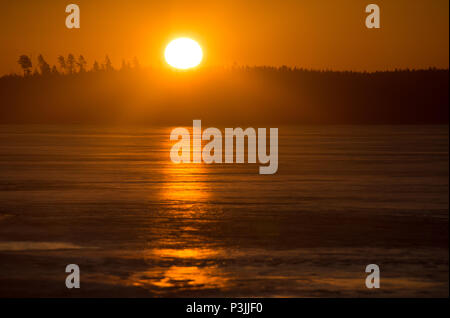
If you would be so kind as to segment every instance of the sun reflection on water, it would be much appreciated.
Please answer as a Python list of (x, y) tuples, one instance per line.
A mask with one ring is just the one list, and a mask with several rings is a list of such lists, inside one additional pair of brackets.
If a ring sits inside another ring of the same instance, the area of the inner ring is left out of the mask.
[(175, 209), (184, 209), (194, 204), (202, 203), (209, 198), (210, 192), (208, 188), (206, 171), (207, 169), (205, 164), (176, 164), (170, 163), (164, 171), (166, 178), (166, 180), (162, 187), (161, 196), (160, 194), (161, 200), (171, 203), (176, 204)]
[(223, 250), (219, 249), (205, 248), (170, 249), (166, 248), (164, 249), (154, 249), (150, 250), (145, 253), (147, 259), (162, 259), (169, 262), (174, 265), (155, 268), (148, 271), (134, 273), (129, 279), (129, 283), (134, 286), (164, 288), (176, 288), (180, 290), (184, 289), (189, 290), (218, 289), (227, 287), (228, 283), (228, 278), (218, 265), (210, 265), (211, 260), (223, 254)]
[[(212, 199), (212, 193), (208, 179), (208, 165), (202, 163), (198, 164), (177, 164), (169, 162), (163, 170), (163, 183), (160, 188), (159, 197), (166, 208), (163, 213), (169, 220), (166, 225), (169, 229), (170, 235), (165, 232), (161, 233), (157, 242), (152, 242), (154, 248), (144, 251), (144, 256), (146, 260), (162, 264), (147, 271), (135, 273), (129, 277), (129, 282), (135, 286), (159, 288), (173, 288), (190, 290), (219, 289), (227, 286), (228, 279), (217, 264), (216, 260), (225, 254), (223, 250), (205, 243), (199, 224), (203, 225), (211, 220), (204, 215), (212, 211), (209, 203)], [(170, 149), (171, 144), (167, 144), (167, 149)]]
[(195, 266), (170, 266), (167, 270), (161, 271), (152, 271), (137, 273), (131, 276), (130, 280), (134, 286), (155, 286), (161, 288), (171, 288), (176, 287), (180, 289), (189, 289), (193, 288), (198, 289), (202, 289), (223, 288), (227, 286), (228, 279), (222, 274), (220, 272), (217, 266), (207, 266), (203, 267)]
[(169, 258), (194, 259), (203, 259), (207, 258), (214, 257), (220, 254), (220, 252), (218, 249), (200, 248), (190, 248), (186, 249), (153, 249), (151, 252), (152, 254), (160, 257)]

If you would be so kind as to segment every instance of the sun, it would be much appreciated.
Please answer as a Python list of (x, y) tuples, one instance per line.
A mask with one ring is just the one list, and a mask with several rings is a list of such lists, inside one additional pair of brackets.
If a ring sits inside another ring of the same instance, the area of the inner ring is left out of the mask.
[(191, 39), (187, 38), (179, 38), (170, 42), (167, 46), (165, 50), (165, 58), (167, 63), (171, 66), (178, 69), (187, 69), (192, 68), (200, 64), (203, 57), (203, 53), (201, 48), (199, 44), (195, 41)]

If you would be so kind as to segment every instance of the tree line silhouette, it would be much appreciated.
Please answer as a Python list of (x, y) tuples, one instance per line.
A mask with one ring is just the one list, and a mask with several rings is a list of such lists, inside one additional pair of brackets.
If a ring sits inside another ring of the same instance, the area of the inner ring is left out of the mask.
[[(83, 73), (87, 71), (87, 62), (83, 55), (79, 55), (77, 59), (71, 52), (67, 57), (59, 55), (57, 59), (59, 66), (59, 70), (56, 65), (50, 66), (41, 54), (38, 55), (37, 60), (37, 66), (34, 70), (33, 75), (65, 74)], [(24, 76), (30, 76), (33, 66), (32, 59), (27, 55), (21, 55), (18, 60), (18, 63), (24, 72)], [(105, 57), (104, 63), (100, 64), (95, 60), (90, 71), (113, 71), (114, 68), (108, 54)], [(139, 68), (140, 67), (138, 59), (135, 57), (132, 63), (122, 60), (122, 64), (121, 69)]]
[(121, 123), (132, 124), (191, 125), (193, 119), (201, 119), (206, 125), (213, 126), (230, 125), (234, 127), (318, 124), (448, 124), (449, 112), (449, 69), (402, 70), (370, 72), (312, 70), (286, 67), (262, 67), (236, 66), (225, 68), (213, 68), (201, 67), (191, 71), (176, 71), (170, 68), (142, 68), (136, 58), (132, 63), (123, 61), (121, 68), (114, 68), (107, 55), (102, 63), (95, 62), (88, 68), (85, 57), (71, 55), (58, 57), (58, 65), (51, 65), (39, 54), (34, 68), (31, 60), (26, 54), (19, 57), (18, 62), (23, 70), (23, 76), (12, 74), (0, 78), (0, 123), (73, 124)]

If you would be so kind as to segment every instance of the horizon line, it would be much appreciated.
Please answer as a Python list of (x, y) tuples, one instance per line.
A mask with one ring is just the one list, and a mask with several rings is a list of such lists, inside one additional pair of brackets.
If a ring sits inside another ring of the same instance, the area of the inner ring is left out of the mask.
[(420, 68), (400, 68), (371, 70), (347, 70), (326, 68), (322, 69), (283, 65), (279, 66), (271, 65), (238, 65), (204, 66), (200, 66), (184, 70), (175, 69), (169, 66), (142, 66), (134, 67), (128, 66), (124, 68), (123, 66), (109, 69), (102, 69), (96, 70), (92, 67), (83, 71), (76, 71), (71, 73), (67, 73), (60, 70), (60, 67), (53, 65), (57, 70), (57, 74), (42, 74), (39, 70), (38, 66), (32, 68), (32, 73), (27, 76), (18, 72), (13, 72), (1, 74), (0, 78), (11, 77), (28, 77), (48, 75), (64, 75), (62, 76), (76, 75), (84, 73), (101, 73), (127, 71), (151, 71), (153, 70), (177, 73), (190, 73), (199, 72), (207, 70), (223, 70), (227, 71), (240, 70), (253, 70), (262, 69), (276, 71), (310, 72), (321, 73), (343, 73), (366, 74), (389, 73), (434, 71), (450, 71), (450, 67), (444, 68), (431, 66)]

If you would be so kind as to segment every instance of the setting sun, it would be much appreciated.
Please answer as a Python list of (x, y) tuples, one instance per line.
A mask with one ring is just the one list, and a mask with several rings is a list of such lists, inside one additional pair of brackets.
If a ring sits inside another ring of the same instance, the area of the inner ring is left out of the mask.
[(179, 38), (170, 42), (167, 46), (165, 50), (165, 58), (167, 63), (171, 66), (178, 69), (188, 69), (199, 65), (203, 57), (203, 53), (201, 48), (199, 44), (195, 41), (191, 39), (187, 38)]

